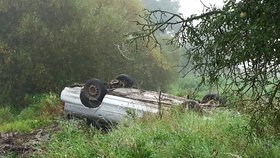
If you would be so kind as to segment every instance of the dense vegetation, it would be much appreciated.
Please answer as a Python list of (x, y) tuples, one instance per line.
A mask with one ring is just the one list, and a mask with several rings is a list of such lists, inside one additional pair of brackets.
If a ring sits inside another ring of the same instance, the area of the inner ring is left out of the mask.
[[(261, 136), (247, 128), (250, 120), (249, 116), (239, 113), (234, 110), (226, 109), (219, 109), (210, 111), (206, 114), (202, 115), (191, 111), (182, 111), (180, 107), (175, 107), (169, 112), (165, 112), (162, 118), (152, 115), (148, 115), (140, 119), (129, 117), (116, 127), (113, 128), (109, 133), (105, 133), (87, 125), (84, 121), (78, 119), (66, 120), (61, 116), (61, 108), (59, 104), (59, 98), (52, 94), (48, 94), (34, 97), (35, 101), (30, 103), (31, 107), (23, 111), (18, 115), (6, 109), (2, 114), (9, 114), (14, 116), (12, 119), (8, 117), (1, 117), (0, 128), (1, 132), (14, 131), (21, 132), (35, 130), (56, 122), (59, 130), (50, 131), (51, 136), (49, 140), (46, 140), (35, 146), (36, 151), (23, 155), (26, 157), (122, 157), (219, 157), (252, 157), (273, 158), (279, 157), (279, 152), (280, 142), (279, 135), (273, 135), (269, 125), (266, 126), (266, 131)], [(15, 157), (20, 156), (13, 153), (6, 153), (4, 157)]]
[(101, 0), (74, 0), (70, 1), (66, 0), (49, 0), (45, 1), (35, 0), (0, 0), (0, 79), (1, 92), (0, 93), (0, 105), (8, 104), (12, 104), (19, 107), (26, 103), (24, 99), (30, 95), (52, 92), (59, 93), (64, 86), (69, 85), (75, 82), (82, 82), (93, 77), (108, 81), (118, 74), (125, 73), (132, 75), (137, 81), (148, 81), (142, 83), (138, 82), (138, 86), (148, 89), (157, 89), (159, 85), (163, 87), (171, 80), (171, 65), (158, 50), (148, 48), (140, 43), (138, 44), (139, 51), (132, 50), (126, 43), (127, 39), (125, 35), (138, 29), (133, 21), (139, 19), (137, 14), (141, 14), (141, 5), (139, 1), (133, 0), (129, 3), (124, 0), (113, 0), (109, 2)]
[[(180, 29), (174, 32), (173, 38), (169, 39), (166, 43), (176, 46), (186, 48), (185, 53), (186, 61), (182, 63), (183, 74), (188, 74), (189, 70), (197, 74), (202, 78), (201, 82), (204, 84), (214, 84), (223, 88), (226, 95), (239, 97), (239, 105), (246, 111), (251, 113), (253, 122), (252, 125), (258, 125), (258, 123), (269, 119), (271, 123), (280, 131), (280, 82), (279, 77), (280, 51), (280, 32), (279, 28), (280, 10), (280, 2), (272, 0), (243, 0), (239, 1), (233, 0), (226, 0), (222, 8), (204, 5), (205, 7), (202, 13), (185, 18), (181, 15), (175, 12), (174, 13), (162, 10), (156, 10), (148, 11), (142, 18), (145, 22), (139, 21), (139, 25), (142, 26), (142, 31), (133, 33), (135, 42), (145, 39), (160, 44), (158, 36), (154, 36), (158, 30), (163, 31), (170, 27), (179, 27)], [(162, 18), (154, 19), (154, 16), (160, 14)], [(172, 17), (168, 19), (163, 18), (164, 16)], [(176, 22), (172, 21), (174, 19), (178, 20)]]
[(134, 120), (130, 119), (108, 134), (103, 134), (96, 130), (86, 128), (76, 121), (64, 122), (61, 124), (63, 130), (55, 134), (50, 141), (46, 145), (46, 150), (38, 153), (44, 157), (134, 157), (144, 158), (153, 157), (222, 157), (235, 157), (239, 156), (246, 157), (254, 157), (271, 158), (280, 156), (279, 148), (280, 143), (278, 138), (270, 135), (259, 137), (255, 135), (248, 137), (248, 132), (245, 128), (248, 122), (248, 118), (232, 111), (212, 111), (213, 113), (202, 117), (195, 113), (190, 112), (186, 113), (182, 113), (173, 108), (172, 113), (164, 115), (163, 119), (151, 116), (138, 120)]
[(62, 109), (60, 106), (60, 102), (58, 96), (54, 94), (41, 94), (43, 95), (39, 95), (33, 96), (27, 99), (28, 101), (29, 106), (26, 108), (20, 111), (14, 108), (10, 107), (1, 107), (0, 110), (0, 133), (3, 132), (29, 132), (53, 123), (53, 120), (62, 116)]
[[(48, 131), (48, 139), (42, 139), (39, 144), (32, 144), (35, 150), (22, 156), (31, 157), (242, 157), (279, 157), (280, 140), (279, 81), (279, 2), (272, 0), (244, 0), (237, 3), (235, 0), (226, 0), (224, 8), (206, 7), (202, 14), (184, 18), (178, 12), (179, 1), (175, 0), (132, 0), (128, 3), (124, 0), (44, 0), (0, 0), (0, 125), (1, 141), (11, 133), (30, 135), (43, 133), (41, 128), (58, 127), (53, 131)], [(105, 133), (87, 125), (83, 120), (65, 120), (59, 100), (59, 92), (67, 85), (77, 82), (83, 82), (92, 77), (110, 81), (115, 75), (126, 73), (134, 77), (139, 88), (155, 90), (159, 88), (176, 95), (198, 99), (208, 93), (224, 93), (230, 106), (223, 109), (212, 110), (204, 114), (183, 110), (178, 106), (164, 113), (163, 117), (148, 115), (140, 119), (129, 117), (109, 132)], [(176, 74), (175, 63), (182, 68), (181, 72), (186, 78), (172, 80)], [(0, 157), (18, 157), (16, 152), (6, 153)], [(172, 46), (162, 45), (165, 40)], [(142, 11), (143, 7), (155, 11)], [(15, 141), (19, 143), (26, 143), (22, 140)], [(181, 48), (175, 51), (176, 46)], [(188, 74), (192, 69), (194, 73)], [(171, 12), (162, 11), (167, 9)]]

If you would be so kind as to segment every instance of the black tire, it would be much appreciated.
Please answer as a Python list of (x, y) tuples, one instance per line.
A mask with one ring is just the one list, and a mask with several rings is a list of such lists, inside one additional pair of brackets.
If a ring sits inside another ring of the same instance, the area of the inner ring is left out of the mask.
[(89, 107), (91, 105), (88, 98), (86, 97), (84, 93), (84, 89), (81, 89), (80, 95), (80, 99), (81, 101), (84, 106)]
[(109, 126), (111, 125), (105, 122), (102, 122), (101, 120), (101, 122), (97, 120), (89, 119), (87, 117), (86, 122), (86, 124), (89, 126), (96, 128), (96, 129), (104, 132), (108, 132), (110, 131), (112, 126)]
[(94, 120), (90, 119), (87, 118), (86, 120), (86, 124), (89, 126), (91, 126), (99, 130), (101, 130), (102, 129), (98, 122)]
[(134, 80), (130, 76), (125, 74), (121, 74), (121, 75), (116, 76), (115, 80), (116, 79), (120, 81), (120, 85), (125, 88), (131, 88), (134, 84)]
[(103, 100), (104, 96), (106, 95), (107, 91), (106, 87), (105, 87), (103, 82), (97, 79), (94, 79), (86, 81), (85, 85), (81, 90), (80, 95), (80, 99), (83, 105), (90, 108), (95, 108), (99, 106)]
[(71, 88), (76, 87), (83, 87), (84, 85), (85, 84), (78, 83), (74, 83), (68, 86), (69, 87)]
[(202, 98), (201, 104), (202, 103), (208, 103), (209, 101), (213, 101), (219, 104), (223, 103), (223, 101), (218, 94), (208, 94), (206, 95)]

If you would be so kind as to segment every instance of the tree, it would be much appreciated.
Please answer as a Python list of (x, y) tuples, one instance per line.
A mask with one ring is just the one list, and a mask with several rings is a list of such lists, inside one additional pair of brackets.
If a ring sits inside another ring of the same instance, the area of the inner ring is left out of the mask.
[[(150, 11), (153, 10), (161, 10), (175, 14), (179, 14), (179, 7), (180, 9), (179, 1), (177, 0), (140, 0), (143, 4), (145, 9)], [(151, 20), (154, 21), (159, 20), (164, 21), (172, 17), (171, 16), (170, 14), (160, 14), (164, 12), (154, 12), (154, 13)], [(179, 25), (174, 25), (171, 27), (163, 27), (158, 30), (160, 31), (157, 31), (157, 34), (168, 33), (175, 31), (179, 29)], [(174, 22), (178, 20), (179, 19), (174, 18), (173, 17), (171, 21)]]
[[(225, 89), (230, 91), (234, 94), (239, 97), (241, 101), (252, 114), (253, 120), (260, 122), (265, 120), (272, 124), (280, 130), (280, 82), (279, 77), (280, 71), (279, 67), (280, 61), (280, 2), (272, 0), (245, 0), (238, 2), (234, 0), (227, 0), (222, 8), (209, 7), (205, 6), (205, 11), (199, 15), (192, 15), (188, 18), (184, 18), (179, 14), (158, 10), (147, 12), (143, 18), (145, 22), (137, 22), (142, 27), (142, 31), (132, 33), (134, 41), (145, 39), (152, 40), (159, 44), (157, 36), (154, 36), (155, 31), (163, 27), (167, 27), (180, 24), (180, 28), (175, 34), (167, 43), (180, 47), (191, 47), (185, 51), (188, 60), (187, 63), (193, 66), (191, 70), (203, 77), (202, 83), (219, 83), (221, 79), (225, 79)], [(154, 21), (153, 16), (159, 14), (168, 14), (171, 18), (166, 20), (162, 19)], [(175, 22), (172, 21), (173, 18), (180, 19)], [(187, 67), (187, 64), (182, 67)]]
[[(155, 58), (147, 53), (148, 49), (145, 48), (143, 52), (132, 52), (128, 55), (135, 60), (127, 60), (118, 48), (127, 40), (124, 35), (137, 29), (132, 21), (140, 19), (136, 14), (140, 14), (142, 9), (138, 0), (133, 0), (128, 3), (126, 0), (113, 0), (109, 1), (99, 0), (47, 0), (43, 1), (39, 0), (0, 0), (0, 86), (2, 90), (0, 92), (0, 105), (9, 104), (20, 107), (25, 104), (25, 97), (39, 93), (44, 93), (53, 92), (60, 93), (63, 87), (78, 82), (83, 82), (93, 77), (101, 79), (105, 81), (109, 81), (118, 74), (126, 73), (136, 77), (144, 78), (151, 82), (142, 86), (150, 88), (156, 85), (157, 81), (168, 82), (168, 77), (162, 78), (152, 72), (161, 72), (163, 76), (171, 72), (164, 68), (161, 63), (157, 63)], [(152, 65), (144, 67), (146, 61), (153, 63)]]

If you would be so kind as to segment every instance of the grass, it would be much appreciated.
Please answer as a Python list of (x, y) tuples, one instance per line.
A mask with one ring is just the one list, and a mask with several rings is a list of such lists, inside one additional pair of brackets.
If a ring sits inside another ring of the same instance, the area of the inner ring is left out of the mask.
[[(56, 158), (94, 157), (123, 158), (137, 157), (142, 158), (146, 158), (150, 157), (154, 158), (161, 157), (181, 157), (224, 158), (241, 157), (267, 158), (280, 157), (280, 134), (271, 133), (267, 130), (260, 135), (247, 128), (250, 121), (250, 117), (228, 109), (210, 111), (208, 114), (202, 115), (191, 111), (183, 112), (179, 108), (175, 108), (165, 113), (162, 119), (156, 116), (150, 115), (146, 115), (140, 119), (131, 117), (125, 120), (106, 134), (86, 125), (84, 121), (78, 120), (65, 120), (60, 117), (62, 112), (59, 103), (59, 98), (53, 94), (43, 94), (34, 96), (26, 99), (30, 101), (30, 106), (17, 113), (8, 107), (0, 108), (0, 132), (28, 132), (42, 127), (52, 123), (54, 119), (59, 120), (60, 130), (52, 134), (51, 139), (36, 147), (42, 149), (30, 154), (29, 157)], [(14, 157), (11, 152), (7, 157)], [(204, 89), (201, 94), (207, 92)], [(271, 127), (265, 125), (268, 129)]]
[(30, 106), (22, 110), (19, 114), (15, 114), (11, 109), (10, 107), (6, 107), (0, 108), (0, 132), (27, 132), (40, 128), (49, 124), (52, 123), (52, 119), (60, 115), (62, 111), (61, 110), (59, 100), (57, 96), (53, 94), (44, 94), (40, 95), (37, 95), (27, 100), (30, 100)]
[(4, 108), (0, 108), (0, 117), (1, 115), (0, 120), (0, 125), (5, 123), (8, 122), (12, 122), (14, 119), (14, 113), (13, 115), (12, 111), (10, 107), (2, 107)]
[(35, 129), (37, 129), (52, 123), (52, 121), (47, 119), (40, 118), (38, 119), (34, 119), (18, 120), (8, 123), (5, 124), (0, 126), (0, 132), (29, 132)]
[(199, 87), (200, 81), (201, 83), (201, 78), (197, 77), (194, 75), (188, 75), (190, 76), (185, 76), (187, 77), (177, 79), (177, 81), (170, 85), (168, 89), (168, 93), (178, 96), (183, 96), (181, 97), (189, 96), (194, 99), (198, 99), (199, 100), (205, 95), (211, 93), (218, 93), (217, 88), (214, 87), (216, 86), (208, 86), (204, 85)]
[(176, 109), (166, 115), (161, 119), (154, 116), (147, 116), (141, 119), (127, 120), (122, 123), (110, 132), (105, 134), (92, 128), (89, 128), (79, 121), (73, 120), (67, 122), (61, 121), (62, 130), (52, 136), (50, 141), (43, 145), (44, 151), (43, 150), (34, 154), (33, 157), (124, 157), (199, 157), (235, 157), (239, 156), (246, 157), (267, 157), (271, 158), (280, 156), (280, 145), (279, 136), (273, 136), (268, 134), (261, 137), (254, 135), (248, 135), (249, 132), (246, 127), (249, 121), (248, 117), (239, 114), (228, 110), (218, 110), (210, 114), (202, 116), (196, 113), (191, 112), (183, 113)]

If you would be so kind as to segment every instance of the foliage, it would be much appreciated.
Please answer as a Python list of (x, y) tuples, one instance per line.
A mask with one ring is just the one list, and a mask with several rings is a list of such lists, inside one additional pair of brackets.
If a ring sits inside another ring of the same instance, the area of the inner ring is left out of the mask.
[(52, 93), (48, 93), (50, 94), (46, 94), (36, 95), (26, 99), (27, 101), (30, 105), (29, 107), (23, 109), (19, 115), (18, 117), (19, 117), (22, 119), (32, 118), (43, 117), (49, 117), (58, 116), (62, 114), (62, 109), (61, 109), (59, 100), (58, 96)]
[[(36, 0), (0, 0), (0, 85), (3, 89), (0, 93), (0, 104), (12, 104), (19, 107), (25, 104), (24, 99), (29, 95), (34, 95), (38, 93), (59, 92), (62, 88), (75, 82), (82, 82), (93, 77), (108, 81), (118, 74), (126, 73), (147, 80), (152, 82), (143, 86), (147, 87), (154, 86), (158, 80), (164, 83), (169, 81), (168, 74), (170, 70), (165, 69), (148, 54), (149, 49), (145, 49), (141, 52), (128, 52), (132, 49), (124, 45), (127, 39), (124, 35), (131, 31), (135, 31), (137, 28), (132, 21), (139, 20), (137, 14), (141, 14), (141, 6), (137, 0), (133, 0), (128, 3), (124, 0), (113, 0), (109, 1), (97, 0), (48, 0), (44, 1)], [(152, 63), (152, 66), (145, 64), (146, 61)], [(135, 60), (127, 60), (127, 56)], [(157, 75), (153, 72), (161, 72)]]
[[(143, 63), (135, 63), (135, 66), (137, 66), (142, 69), (143, 73), (144, 74), (137, 73), (133, 76), (139, 88), (142, 88), (146, 90), (157, 90), (160, 88), (165, 91), (167, 87), (170, 82), (174, 77), (173, 76), (174, 73), (171, 71), (173, 71), (172, 66), (169, 62), (170, 61), (165, 58), (165, 54), (164, 54), (158, 50), (150, 48), (149, 47), (146, 51), (146, 48), (138, 48), (148, 53), (142, 56), (142, 57), (145, 62)], [(149, 71), (149, 69), (156, 70), (154, 71)]]
[(199, 99), (195, 97), (199, 97), (201, 99), (204, 95), (212, 93), (216, 93), (217, 95), (218, 91), (216, 89), (211, 86), (200, 86), (201, 80), (201, 78), (197, 76), (189, 74), (183, 78), (179, 78), (169, 86), (168, 91), (168, 93), (178, 96), (186, 97), (188, 96), (192, 98), (193, 99)]
[(35, 129), (40, 128), (49, 124), (57, 117), (61, 116), (62, 114), (62, 109), (61, 109), (59, 100), (57, 96), (51, 93), (49, 94), (45, 94), (33, 96), (28, 99), (29, 101), (30, 106), (25, 108), (17, 115), (11, 112), (10, 107), (0, 108), (0, 114), (2, 114), (0, 118), (1, 122), (0, 123), (0, 132), (26, 132), (31, 131)]
[(255, 135), (247, 136), (248, 130), (245, 128), (249, 122), (249, 118), (232, 111), (227, 110), (223, 111), (217, 110), (207, 115), (202, 116), (192, 112), (183, 113), (175, 108), (170, 113), (166, 113), (161, 120), (157, 117), (148, 115), (139, 120), (129, 120), (123, 122), (110, 132), (106, 134), (91, 128), (88, 128), (80, 122), (73, 120), (66, 122), (61, 122), (62, 130), (52, 136), (51, 140), (42, 146), (45, 150), (40, 150), (32, 155), (34, 157), (40, 156), (41, 157), (235, 157), (277, 157), (280, 155), (279, 151), (280, 143), (278, 137), (267, 134), (260, 138)]
[[(245, 0), (238, 2), (234, 0), (227, 0), (222, 8), (209, 7), (205, 6), (204, 12), (199, 15), (193, 15), (185, 19), (179, 14), (158, 10), (147, 12), (143, 18), (146, 22), (141, 22), (137, 23), (142, 27), (142, 32), (133, 33), (134, 37), (133, 40), (140, 40), (144, 39), (153, 40), (158, 44), (158, 37), (154, 36), (154, 32), (163, 27), (168, 27), (175, 24), (169, 19), (165, 21), (163, 18), (153, 21), (153, 16), (159, 13), (163, 15), (168, 14), (179, 20), (175, 23), (180, 25), (181, 27), (167, 43), (186, 48), (185, 56), (187, 57), (184, 68), (191, 66), (190, 70), (202, 76), (202, 83), (217, 84), (221, 81), (221, 77), (226, 80), (224, 91), (229, 92), (239, 97), (244, 106), (253, 105), (250, 109), (255, 122), (264, 119), (268, 119), (278, 123), (275, 127), (279, 128), (279, 102), (279, 88), (280, 84), (279, 75), (279, 66), (280, 62), (279, 53), (280, 32), (279, 28), (280, 14), (280, 2), (272, 0)], [(243, 100), (250, 100), (249, 104)]]

